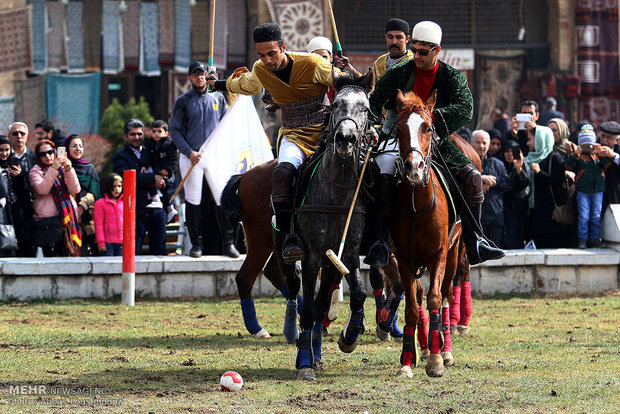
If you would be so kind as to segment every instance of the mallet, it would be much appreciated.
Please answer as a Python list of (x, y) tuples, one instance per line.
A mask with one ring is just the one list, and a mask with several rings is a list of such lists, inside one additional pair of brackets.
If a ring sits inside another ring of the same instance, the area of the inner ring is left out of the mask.
[(341, 45), (339, 41), (339, 38), (337, 30), (334, 16), (332, 8), (331, 1), (327, 0), (333, 31), (336, 45), (336, 53), (339, 58), (342, 58), (343, 54)]
[(340, 261), (343, 251), (348, 229), (356, 201), (363, 178), (368, 160), (371, 152), (371, 148), (369, 145), (365, 158), (355, 192), (350, 206), (345, 224), (342, 238), (339, 247), (338, 255), (335, 254), (331, 248), (326, 251), (327, 256), (337, 269), (344, 275), (349, 274), (349, 271), (345, 265)]

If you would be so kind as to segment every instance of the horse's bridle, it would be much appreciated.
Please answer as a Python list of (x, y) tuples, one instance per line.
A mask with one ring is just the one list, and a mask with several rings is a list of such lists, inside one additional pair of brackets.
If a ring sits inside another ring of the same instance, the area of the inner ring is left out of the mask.
[[(433, 152), (433, 148), (436, 144), (437, 140), (437, 135), (432, 121), (430, 124), (430, 139), (429, 148), (426, 156), (419, 148), (410, 146), (404, 153), (404, 157), (399, 154), (397, 161), (397, 167), (402, 177), (406, 177), (405, 164), (405, 158), (411, 153), (418, 153), (423, 159), (425, 164), (422, 176), (422, 180), (420, 184), (413, 184), (416, 185), (420, 185), (424, 186), (428, 185), (430, 178), (431, 159)], [(427, 115), (429, 119), (432, 119), (430, 112), (424, 108), (415, 108), (417, 112), (421, 112)]]
[[(326, 129), (329, 131), (329, 135), (333, 140), (334, 132), (342, 122), (348, 120), (354, 123), (355, 127), (358, 132), (358, 137), (356, 143), (357, 144), (367, 131), (368, 127), (368, 117), (364, 117), (363, 125), (362, 123), (361, 127), (356, 120), (352, 118), (347, 116), (343, 117), (334, 123), (333, 111), (330, 116), (328, 125)], [(367, 96), (368, 94), (365, 89), (360, 86), (356, 85), (348, 85), (343, 87), (341, 91), (347, 89), (356, 89), (363, 92)], [(335, 145), (334, 150), (335, 152)]]

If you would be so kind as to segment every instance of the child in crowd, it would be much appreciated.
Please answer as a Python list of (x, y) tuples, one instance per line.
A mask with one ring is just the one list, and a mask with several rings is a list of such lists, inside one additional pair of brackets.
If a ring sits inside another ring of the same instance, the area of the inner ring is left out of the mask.
[(94, 215), (95, 233), (98, 249), (101, 255), (108, 256), (122, 256), (123, 230), (123, 211), (122, 178), (116, 174), (108, 174), (101, 181), (101, 189), (104, 196), (95, 202), (94, 209)]
[(566, 169), (575, 173), (577, 207), (578, 213), (577, 225), (578, 239), (578, 248), (587, 248), (589, 238), (591, 247), (601, 247), (601, 216), (603, 193), (605, 186), (605, 177), (604, 172), (612, 160), (606, 157), (599, 157), (598, 152), (601, 146), (596, 143), (596, 137), (593, 127), (586, 123), (581, 129), (578, 136), (578, 146), (572, 146), (573, 153), (566, 158), (565, 165)]
[(146, 208), (165, 208), (167, 211), (167, 222), (170, 222), (178, 213), (174, 207), (168, 203), (176, 188), (175, 181), (175, 173), (178, 163), (178, 152), (176, 146), (168, 135), (168, 126), (166, 122), (162, 120), (157, 120), (152, 123), (151, 128), (152, 138), (145, 138), (142, 151), (140, 156), (141, 172), (147, 172), (151, 171), (162, 176), (165, 180), (166, 184), (162, 194), (159, 190), (153, 188), (151, 193), (152, 201)]

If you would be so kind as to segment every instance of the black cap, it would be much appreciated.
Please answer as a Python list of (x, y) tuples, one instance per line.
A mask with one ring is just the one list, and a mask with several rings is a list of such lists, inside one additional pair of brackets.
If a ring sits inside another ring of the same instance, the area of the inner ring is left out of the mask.
[(404, 20), (396, 18), (392, 18), (387, 21), (386, 25), (385, 30), (386, 33), (393, 30), (403, 31), (407, 37), (409, 34), (409, 24)]
[(199, 61), (195, 61), (191, 63), (189, 67), (188, 74), (190, 75), (196, 71), (197, 70), (201, 70), (205, 72), (207, 72), (207, 68), (205, 64), (203, 62)]
[(258, 26), (254, 29), (253, 34), (254, 43), (260, 43), (265, 42), (278, 41), (282, 40), (281, 28), (278, 24), (274, 23), (266, 23)]
[(600, 130), (607, 133), (615, 135), (620, 135), (620, 123), (619, 123), (615, 121), (606, 121), (600, 125)]
[(520, 145), (515, 141), (511, 139), (510, 139), (505, 142), (504, 149), (514, 148), (515, 147), (520, 148)]

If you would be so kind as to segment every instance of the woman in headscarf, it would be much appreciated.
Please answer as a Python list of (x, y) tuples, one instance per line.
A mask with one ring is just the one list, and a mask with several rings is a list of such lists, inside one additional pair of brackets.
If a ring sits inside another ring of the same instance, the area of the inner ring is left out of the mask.
[(64, 143), (67, 150), (67, 155), (73, 166), (77, 175), (81, 188), (80, 193), (76, 196), (78, 220), (80, 224), (80, 228), (83, 242), (81, 250), (81, 256), (88, 256), (96, 254), (97, 250), (95, 239), (95, 230), (93, 218), (94, 208), (94, 204), (100, 195), (100, 187), (98, 174), (94, 166), (83, 159), (84, 151), (83, 141), (80, 135), (72, 134), (66, 138)]
[(568, 247), (573, 243), (569, 226), (561, 225), (552, 220), (552, 216), (555, 206), (554, 200), (559, 205), (566, 203), (566, 193), (561, 188), (565, 178), (564, 158), (560, 154), (553, 151), (554, 143), (553, 133), (547, 128), (536, 128), (528, 133), (527, 145), (529, 152), (524, 161), (530, 166), (532, 176), (529, 203), (531, 237), (534, 241), (537, 248), (547, 248)]
[(548, 121), (547, 125), (551, 130), (553, 134), (554, 138), (554, 142), (553, 151), (559, 153), (565, 159), (567, 156), (566, 144), (569, 140), (570, 131), (565, 121), (559, 118), (553, 118)]
[[(37, 235), (34, 239), (41, 246), (46, 257), (55, 256), (80, 256), (81, 236), (77, 221), (77, 207), (74, 196), (80, 192), (80, 186), (74, 169), (68, 157), (57, 158), (53, 142), (45, 139), (38, 142), (35, 148), (37, 162), (28, 175), (34, 198), (34, 219), (33, 234)], [(53, 240), (50, 234), (54, 234)]]

